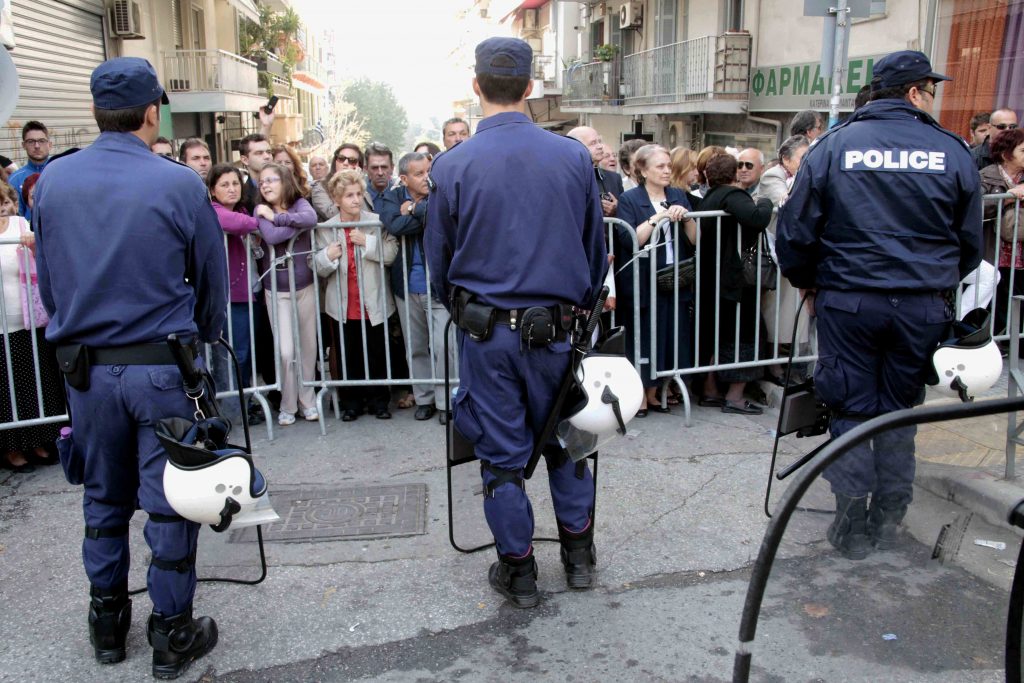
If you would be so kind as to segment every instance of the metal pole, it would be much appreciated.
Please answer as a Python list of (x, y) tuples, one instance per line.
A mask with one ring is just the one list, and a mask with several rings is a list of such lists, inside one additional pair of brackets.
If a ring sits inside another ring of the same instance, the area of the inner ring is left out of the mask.
[(837, 7), (829, 7), (830, 13), (835, 13), (836, 17), (835, 43), (833, 57), (832, 80), (832, 93), (830, 101), (829, 129), (838, 123), (840, 100), (843, 90), (843, 81), (846, 69), (845, 48), (848, 38), (850, 24), (847, 0), (837, 0)]

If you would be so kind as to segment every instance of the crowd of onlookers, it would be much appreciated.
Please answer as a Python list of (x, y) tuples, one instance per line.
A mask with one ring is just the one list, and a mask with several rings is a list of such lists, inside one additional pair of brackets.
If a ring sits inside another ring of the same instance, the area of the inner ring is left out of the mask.
[[(160, 137), (151, 150), (190, 166), (205, 182), (224, 233), (230, 282), (229, 329), (225, 331), (238, 357), (242, 386), (280, 384), (269, 397), (281, 426), (318, 418), (313, 384), (319, 373), (354, 382), (338, 389), (343, 421), (365, 414), (388, 420), (392, 406), (413, 409), (416, 420), (445, 419), (449, 396), (437, 380), (455, 363), (454, 338), (445, 339), (447, 309), (430, 290), (422, 251), (431, 164), (441, 147), (425, 141), (399, 159), (383, 144), (340, 144), (329, 158), (311, 156), (305, 165), (293, 147), (273, 144), (269, 136), (273, 114), (262, 113), (262, 130), (239, 141), (240, 164), (215, 163), (206, 142), (192, 137), (177, 146)], [(641, 358), (646, 394), (641, 414), (667, 411), (682, 398), (673, 386), (663, 408), (648, 362), (660, 371), (717, 365), (733, 365), (700, 376), (692, 388), (700, 405), (738, 414), (757, 414), (763, 410), (749, 391), (756, 380), (785, 381), (783, 364), (744, 368), (743, 363), (806, 348), (808, 324), (797, 324), (800, 294), (782, 277), (762, 267), (755, 284), (750, 281), (750, 253), (759, 265), (772, 261), (776, 208), (784, 203), (805, 153), (827, 126), (819, 113), (805, 110), (792, 119), (789, 136), (772, 155), (755, 148), (670, 149), (635, 138), (612, 150), (592, 127), (578, 127), (567, 133), (589, 149), (605, 217), (616, 218), (610, 233), (607, 312), (628, 328), (629, 356)], [(43, 335), (47, 317), (28, 283), (35, 277), (30, 226), (33, 190), (52, 153), (48, 127), (33, 120), (21, 130), (26, 162), (20, 167), (0, 156), (0, 225), (11, 242), (0, 247), (4, 323), (0, 381), (12, 379), (15, 392), (0, 392), (0, 423), (64, 413), (63, 385), (52, 352)], [(1014, 198), (985, 204), (989, 261), (968, 279), (964, 298), (986, 306), (995, 296), (997, 320), (1004, 321), (1009, 294), (1024, 293), (1024, 234), (1018, 234)], [(970, 142), (985, 192), (1024, 196), (1024, 134), (1013, 111), (1005, 108), (973, 118)], [(54, 459), (52, 446), (60, 423), (0, 430), (0, 462), (22, 472)], [(470, 136), (470, 125), (456, 117), (443, 124), (443, 146), (448, 149)], [(234, 386), (233, 367), (215, 346), (210, 361), (219, 387)], [(233, 415), (256, 424), (268, 418), (254, 401)], [(410, 378), (407, 388), (359, 381)], [(688, 213), (722, 211), (721, 216), (693, 220)]]

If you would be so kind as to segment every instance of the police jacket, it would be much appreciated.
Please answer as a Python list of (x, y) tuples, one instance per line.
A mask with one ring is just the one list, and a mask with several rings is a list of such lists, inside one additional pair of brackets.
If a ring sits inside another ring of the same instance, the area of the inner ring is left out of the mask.
[(195, 335), (208, 342), (219, 338), (225, 322), (228, 299), (228, 279), (222, 230), (201, 178), (188, 167), (151, 152), (145, 143), (134, 134), (103, 132), (90, 147), (69, 156), (52, 160), (37, 185), (33, 216), (40, 295), (51, 318), (45, 337), (54, 343), (80, 343), (99, 348), (164, 341), (170, 334)]
[(902, 100), (887, 99), (870, 102), (843, 123), (820, 137), (805, 155), (788, 200), (779, 213), (776, 247), (779, 267), (795, 287), (846, 290), (887, 290), (941, 291), (951, 289), (979, 264), (982, 249), (981, 202), (978, 173), (964, 142), (938, 125), (932, 117)]
[(482, 302), (504, 310), (561, 303), (589, 306), (603, 281), (607, 265), (602, 212), (592, 161), (585, 147), (575, 141), (542, 130), (521, 112), (502, 112), (481, 120), (475, 135), (435, 158), (430, 172), (435, 188), (430, 197), (424, 244), (433, 288), (448, 305), (450, 288), (457, 285), (476, 295)]

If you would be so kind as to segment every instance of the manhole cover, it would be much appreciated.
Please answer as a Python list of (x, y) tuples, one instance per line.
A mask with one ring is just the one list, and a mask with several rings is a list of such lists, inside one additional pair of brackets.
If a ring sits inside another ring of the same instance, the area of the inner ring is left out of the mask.
[[(426, 533), (427, 485), (422, 483), (401, 485), (358, 486), (335, 489), (310, 489), (271, 491), (271, 501), (282, 520), (262, 527), (266, 541), (348, 540), (417, 535)], [(256, 526), (235, 531), (231, 534), (230, 543), (257, 541)]]

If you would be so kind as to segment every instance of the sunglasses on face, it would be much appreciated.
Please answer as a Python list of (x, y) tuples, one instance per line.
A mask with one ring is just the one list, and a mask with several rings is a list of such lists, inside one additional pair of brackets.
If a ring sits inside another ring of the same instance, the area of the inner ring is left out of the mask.
[(351, 165), (358, 165), (359, 162), (358, 157), (351, 157), (343, 155), (335, 156), (335, 160), (341, 162), (347, 163)]
[(737, 168), (742, 169), (752, 170), (755, 168), (755, 164), (753, 162), (745, 161), (741, 161), (737, 163)]
[(991, 124), (991, 126), (999, 130), (1006, 130), (1008, 129), (1013, 130), (1018, 128), (1018, 124)]

